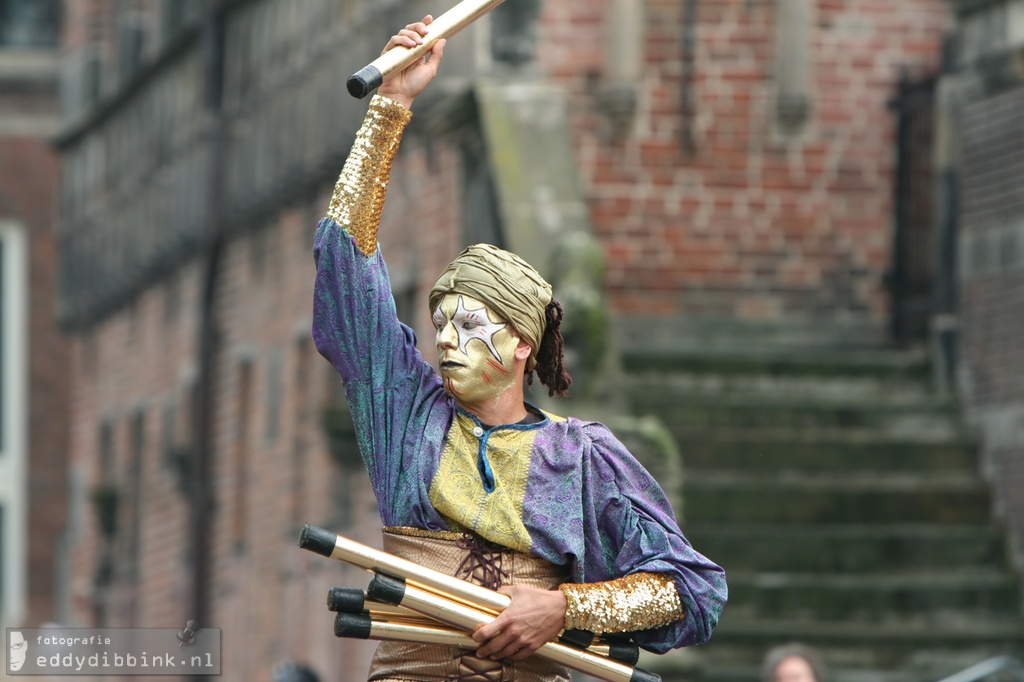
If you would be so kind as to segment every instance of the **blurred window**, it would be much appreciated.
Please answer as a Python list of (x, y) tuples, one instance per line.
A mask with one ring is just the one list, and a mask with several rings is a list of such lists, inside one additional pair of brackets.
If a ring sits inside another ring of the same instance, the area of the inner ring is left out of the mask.
[(138, 71), (143, 61), (146, 38), (146, 32), (143, 26), (133, 24), (126, 24), (121, 26), (119, 34), (119, 41), (118, 74), (121, 82), (127, 81)]
[(59, 2), (55, 0), (0, 0), (0, 47), (53, 47), (57, 45), (59, 24)]
[(62, 58), (61, 87), (60, 91), (62, 111), (65, 120), (70, 121), (86, 113), (98, 102), (101, 92), (101, 62), (94, 46), (85, 46), (69, 52)]
[(169, 469), (173, 469), (175, 465), (176, 453), (178, 446), (177, 429), (178, 417), (177, 402), (172, 398), (164, 405), (162, 415), (161, 442), (162, 460), (165, 467)]
[(280, 350), (275, 348), (271, 352), (269, 357), (266, 381), (266, 392), (265, 437), (268, 442), (272, 443), (277, 440), (280, 430), (281, 413), (283, 396), (282, 384), (283, 360)]
[(204, 7), (203, 0), (163, 0), (163, 12), (162, 31), (165, 39), (170, 39), (181, 30), (196, 22), (201, 15)]

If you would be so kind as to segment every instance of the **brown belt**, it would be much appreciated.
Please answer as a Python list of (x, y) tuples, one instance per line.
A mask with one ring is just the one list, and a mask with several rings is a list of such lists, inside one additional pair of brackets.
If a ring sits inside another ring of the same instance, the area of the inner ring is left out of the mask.
[[(472, 535), (452, 532), (434, 533), (417, 529), (388, 527), (384, 529), (383, 547), (385, 551), (427, 567), (494, 589), (501, 585), (521, 584), (546, 589), (553, 589), (568, 579), (567, 570), (526, 554), (493, 545)], [(384, 641), (379, 644), (371, 664), (369, 681), (377, 682), (569, 682), (569, 671), (563, 667), (535, 656), (524, 660), (503, 662), (477, 658), (469, 651), (455, 647)]]

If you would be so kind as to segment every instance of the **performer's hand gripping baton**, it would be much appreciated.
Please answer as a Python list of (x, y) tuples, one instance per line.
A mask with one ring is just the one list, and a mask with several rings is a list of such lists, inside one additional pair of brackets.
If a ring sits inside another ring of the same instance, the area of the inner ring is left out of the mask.
[[(299, 547), (377, 573), (380, 578), (373, 599), (399, 605), (454, 626), (470, 630), (491, 620), (510, 604), (508, 596), (425, 567), (382, 551), (358, 543), (321, 528), (306, 524), (300, 535)], [(660, 676), (569, 646), (551, 642), (544, 645), (537, 651), (539, 655), (608, 682), (660, 682)], [(382, 589), (394, 584), (395, 590), (390, 598)]]
[[(400, 641), (427, 644), (440, 644), (475, 650), (478, 645), (466, 632), (445, 627), (439, 621), (404, 607), (370, 599), (365, 591), (356, 588), (334, 587), (329, 590), (327, 601), (328, 610), (337, 613), (335, 624), (335, 635), (341, 637)], [(639, 657), (639, 648), (632, 640), (626, 638), (575, 643), (562, 641), (604, 657), (632, 666), (637, 664)]]
[(352, 97), (363, 98), (394, 74), (400, 72), (417, 60), (424, 57), (438, 40), (450, 37), (500, 4), (504, 0), (463, 0), (430, 23), (422, 44), (412, 48), (401, 46), (394, 47), (354, 74), (347, 80), (347, 88)]
[[(498, 615), (509, 606), (510, 598), (506, 595), (361, 544), (327, 530), (307, 524), (301, 532), (299, 542), (300, 547), (328, 557), (337, 559), (374, 573), (395, 576), (415, 587), (434, 593), (446, 599), (494, 616)], [(585, 650), (595, 642), (593, 633), (580, 630), (564, 631), (559, 641)], [(329, 593), (328, 605), (331, 610), (345, 610), (344, 602), (355, 597), (353, 592), (343, 591)]]

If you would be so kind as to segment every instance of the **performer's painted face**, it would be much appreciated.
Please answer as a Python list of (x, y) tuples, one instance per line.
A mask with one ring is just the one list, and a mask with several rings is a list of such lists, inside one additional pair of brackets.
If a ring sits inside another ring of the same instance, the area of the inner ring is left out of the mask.
[(471, 404), (494, 397), (515, 384), (516, 377), (514, 370), (515, 352), (520, 339), (508, 324), (479, 300), (459, 294), (445, 294), (431, 317), (435, 328), (440, 373), (446, 390), (459, 401)]

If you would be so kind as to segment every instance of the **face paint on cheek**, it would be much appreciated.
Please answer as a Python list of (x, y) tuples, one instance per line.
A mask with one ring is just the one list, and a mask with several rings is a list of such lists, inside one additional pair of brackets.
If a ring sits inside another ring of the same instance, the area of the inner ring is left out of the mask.
[(487, 359), (487, 365), (504, 376), (508, 376), (510, 373), (510, 371), (492, 358)]

